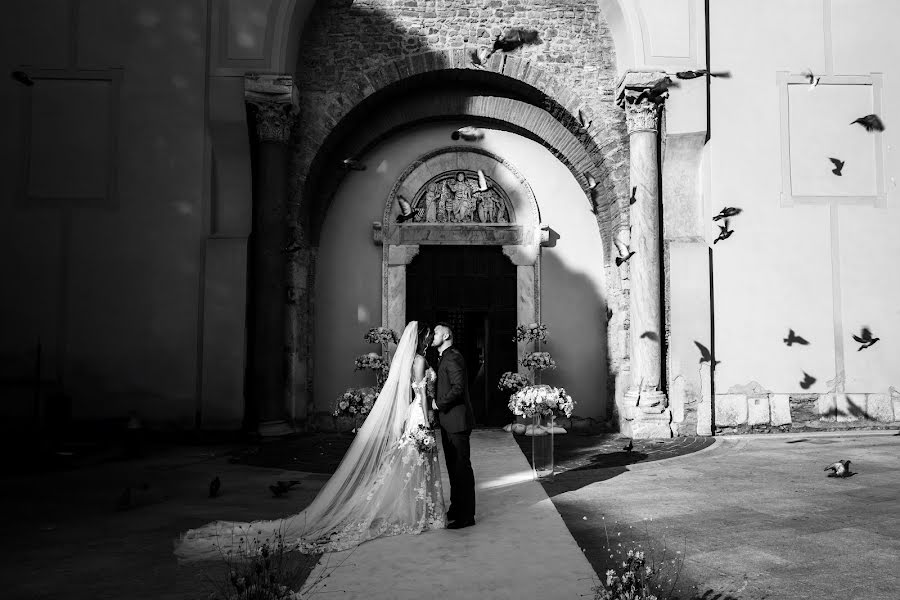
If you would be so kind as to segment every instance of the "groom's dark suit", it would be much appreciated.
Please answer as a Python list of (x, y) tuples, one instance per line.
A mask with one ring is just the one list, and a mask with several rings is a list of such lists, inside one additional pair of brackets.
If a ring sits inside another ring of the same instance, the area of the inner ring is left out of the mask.
[(461, 352), (451, 345), (441, 354), (437, 371), (436, 392), (435, 401), (438, 407), (438, 419), (441, 430), (442, 444), (451, 486), (451, 501), (448, 513), (453, 520), (474, 520), (475, 503), (474, 476), (470, 460), (470, 436), (474, 423), (474, 415), (469, 397), (467, 372), (465, 362)]

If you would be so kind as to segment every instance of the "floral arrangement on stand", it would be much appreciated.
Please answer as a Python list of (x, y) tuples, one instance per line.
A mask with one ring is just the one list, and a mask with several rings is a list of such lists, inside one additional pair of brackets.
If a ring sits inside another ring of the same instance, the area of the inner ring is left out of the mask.
[(351, 420), (354, 426), (352, 431), (354, 434), (371, 410), (386, 380), (390, 365), (390, 361), (386, 358), (389, 344), (400, 341), (397, 335), (391, 328), (377, 327), (369, 330), (364, 337), (364, 342), (378, 344), (382, 349), (381, 353), (371, 352), (355, 357), (355, 370), (369, 370), (373, 372), (375, 377), (375, 385), (371, 387), (363, 387), (349, 388), (335, 400), (332, 416), (339, 419)]
[[(525, 426), (518, 422), (506, 426), (504, 430), (529, 435), (543, 435), (547, 433), (566, 433), (565, 429), (555, 426), (554, 417), (563, 413), (567, 418), (571, 416), (575, 402), (566, 392), (564, 388), (557, 388), (546, 385), (533, 385), (534, 376), (543, 370), (556, 369), (556, 364), (549, 352), (535, 351), (524, 355), (519, 361), (522, 366), (531, 372), (531, 376), (516, 372), (504, 372), (498, 383), (498, 389), (510, 392), (509, 408), (515, 415), (533, 419), (536, 415), (549, 417), (549, 425), (545, 427)], [(514, 342), (548, 342), (549, 328), (543, 323), (531, 323), (526, 325), (517, 325)]]

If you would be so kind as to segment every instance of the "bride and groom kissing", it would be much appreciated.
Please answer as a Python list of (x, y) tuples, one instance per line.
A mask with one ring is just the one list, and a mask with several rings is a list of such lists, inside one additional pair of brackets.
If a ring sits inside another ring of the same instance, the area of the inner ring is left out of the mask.
[[(475, 525), (475, 500), (474, 477), (470, 459), (470, 435), (475, 422), (468, 391), (468, 375), (462, 353), (453, 346), (453, 329), (443, 322), (433, 328), (411, 321), (400, 338), (384, 384), (370, 412), (336, 470), (308, 507), (296, 514), (281, 519), (248, 522), (218, 521), (187, 531), (176, 543), (175, 553), (182, 562), (213, 559), (225, 553), (240, 554), (248, 539), (280, 539), (290, 548), (307, 554), (346, 550), (374, 538), (410, 533), (415, 534), (434, 529), (459, 529)], [(450, 486), (450, 505), (446, 515), (438, 454), (415, 442), (420, 436), (431, 436), (433, 422), (438, 424)], [(430, 366), (424, 354), (432, 345), (439, 353), (436, 370)]]

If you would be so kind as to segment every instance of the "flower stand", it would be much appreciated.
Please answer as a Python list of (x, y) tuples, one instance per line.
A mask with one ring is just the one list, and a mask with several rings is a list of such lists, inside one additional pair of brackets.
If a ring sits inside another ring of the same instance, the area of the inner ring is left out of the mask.
[(554, 436), (552, 422), (552, 416), (547, 416), (536, 414), (532, 418), (532, 422), (525, 435), (530, 434), (532, 441), (532, 467), (534, 480), (543, 477), (552, 476), (554, 472)]

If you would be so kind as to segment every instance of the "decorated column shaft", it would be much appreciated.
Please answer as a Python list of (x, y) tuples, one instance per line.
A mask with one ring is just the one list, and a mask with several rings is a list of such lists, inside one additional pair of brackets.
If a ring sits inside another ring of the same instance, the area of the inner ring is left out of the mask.
[(250, 288), (248, 307), (248, 351), (246, 392), (249, 419), (257, 424), (259, 433), (264, 436), (285, 434), (293, 431), (286, 421), (285, 390), (286, 363), (285, 342), (286, 287), (285, 282), (287, 226), (289, 141), (294, 120), (297, 114), (297, 96), (291, 75), (246, 75), (245, 80), (245, 101), (254, 108), (257, 147), (253, 186), (252, 223), (249, 239), (248, 262)]
[(627, 73), (619, 87), (618, 102), (625, 108), (630, 151), (630, 186), (633, 202), (630, 206), (630, 234), (629, 251), (634, 253), (627, 263), (630, 273), (631, 386), (625, 394), (626, 411), (624, 416), (631, 429), (630, 436), (639, 438), (671, 437), (670, 415), (662, 385), (662, 344), (664, 337), (662, 316), (660, 239), (662, 234), (659, 206), (659, 117), (667, 93), (665, 86), (666, 76), (661, 73)]

